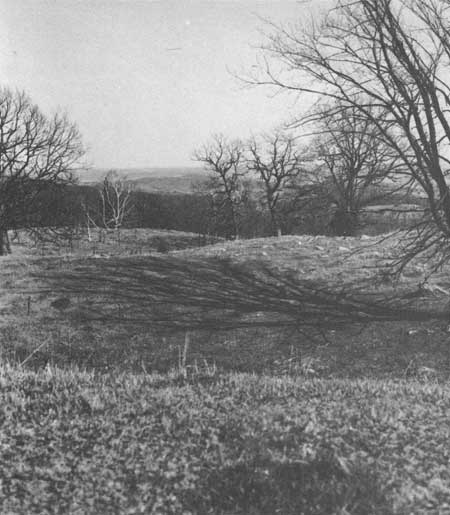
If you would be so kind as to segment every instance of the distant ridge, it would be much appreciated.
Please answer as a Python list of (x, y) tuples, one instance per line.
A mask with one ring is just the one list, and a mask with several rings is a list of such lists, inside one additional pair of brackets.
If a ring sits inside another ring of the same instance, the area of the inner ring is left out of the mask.
[(91, 183), (100, 181), (111, 170), (115, 170), (121, 174), (127, 176), (128, 179), (135, 180), (151, 177), (176, 177), (194, 174), (204, 175), (205, 173), (202, 168), (198, 167), (153, 167), (131, 168), (112, 168), (93, 168), (81, 171), (78, 175), (81, 183)]
[(136, 189), (147, 192), (172, 193), (192, 193), (192, 184), (200, 181), (205, 178), (205, 172), (202, 168), (196, 167), (144, 167), (142, 168), (94, 168), (81, 171), (78, 175), (81, 184), (92, 185), (99, 183), (110, 170), (115, 170), (121, 175), (125, 176), (129, 181), (133, 183)]

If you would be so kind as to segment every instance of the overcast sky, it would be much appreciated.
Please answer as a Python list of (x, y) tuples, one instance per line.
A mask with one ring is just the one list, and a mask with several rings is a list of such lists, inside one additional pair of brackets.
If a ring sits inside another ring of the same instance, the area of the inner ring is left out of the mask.
[(287, 118), (294, 108), (292, 98), (272, 94), (264, 88), (243, 88), (227, 69), (239, 72), (252, 69), (257, 57), (257, 50), (251, 46), (263, 42), (259, 30), (263, 24), (258, 16), (281, 22), (291, 22), (305, 16), (305, 8), (300, 2), (285, 0), (260, 1), (196, 0), (161, 1), (141, 0), (0, 0), (0, 83), (25, 90), (44, 111), (49, 113), (58, 108), (66, 109), (71, 120), (77, 123), (89, 148), (89, 161), (95, 167), (193, 166), (191, 159), (192, 151), (216, 132), (243, 138), (272, 128)]

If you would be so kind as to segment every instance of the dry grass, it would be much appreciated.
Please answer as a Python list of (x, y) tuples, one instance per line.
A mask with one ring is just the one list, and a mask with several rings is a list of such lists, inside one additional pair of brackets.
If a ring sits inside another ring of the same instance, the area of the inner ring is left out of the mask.
[(17, 238), (14, 242), (14, 254), (37, 257), (60, 256), (74, 255), (79, 256), (101, 256), (140, 255), (152, 252), (165, 252), (200, 246), (213, 243), (219, 238), (207, 237), (194, 233), (167, 230), (149, 229), (135, 229), (106, 230), (92, 229), (89, 240), (86, 231), (74, 232), (73, 239), (53, 240), (49, 237), (38, 240), (32, 238), (25, 232), (19, 232)]
[[(172, 251), (162, 255), (151, 251), (150, 244), (144, 254), (132, 255), (130, 244), (119, 249), (111, 241), (112, 252), (92, 255), (84, 250), (58, 255), (40, 256), (23, 247), (3, 260), (0, 274), (1, 350), (4, 359), (42, 367), (49, 362), (64, 366), (77, 365), (83, 367), (157, 370), (164, 371), (176, 365), (188, 330), (191, 342), (186, 359), (189, 366), (193, 367), (206, 361), (227, 370), (260, 371), (282, 374), (308, 371), (309, 375), (352, 377), (390, 377), (431, 376), (445, 379), (450, 373), (450, 358), (444, 306), (448, 299), (444, 292), (448, 287), (445, 269), (431, 281), (441, 289), (419, 291), (418, 286), (427, 276), (426, 262), (412, 263), (399, 283), (390, 282), (386, 273), (389, 260), (399, 246), (395, 236), (375, 247), (375, 238), (340, 238), (287, 236), (283, 237), (222, 243), (200, 248)], [(353, 302), (346, 303), (336, 318), (330, 293), (350, 290), (357, 300), (378, 302), (376, 310), (369, 310), (362, 318)], [(172, 233), (175, 243), (165, 233), (172, 249), (192, 236)], [(161, 233), (139, 232), (140, 241), (151, 241)], [(403, 310), (391, 310), (392, 302), (400, 302)], [(318, 299), (312, 296), (318, 288), (325, 293)], [(132, 232), (123, 235), (123, 241), (132, 241)]]

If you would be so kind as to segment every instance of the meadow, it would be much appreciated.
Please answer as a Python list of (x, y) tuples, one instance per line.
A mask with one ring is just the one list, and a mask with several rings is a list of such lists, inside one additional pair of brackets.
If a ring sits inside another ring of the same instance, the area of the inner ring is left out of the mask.
[(2, 259), (0, 275), (0, 384), (0, 513), (35, 513), (268, 514), (450, 514), (449, 439), (449, 383), (450, 363), (447, 266), (429, 278), (430, 265), (424, 257), (410, 264), (396, 281), (389, 275), (399, 250), (399, 236), (344, 238), (289, 236), (204, 245), (195, 234), (124, 230), (120, 238), (81, 240), (70, 248), (32, 247), (26, 238), (14, 244), (13, 254)]

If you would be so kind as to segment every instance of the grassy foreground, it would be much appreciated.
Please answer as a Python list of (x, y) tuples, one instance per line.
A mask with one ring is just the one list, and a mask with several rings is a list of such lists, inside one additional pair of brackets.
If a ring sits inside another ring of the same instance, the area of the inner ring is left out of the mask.
[(107, 375), (51, 369), (35, 372), (4, 366), (0, 371), (0, 513), (12, 514), (247, 514), (401, 514), (450, 513), (450, 418), (450, 385), (400, 381), (396, 382), (297, 379), (233, 374), (201, 378), (188, 383), (175, 376), (139, 375)]

